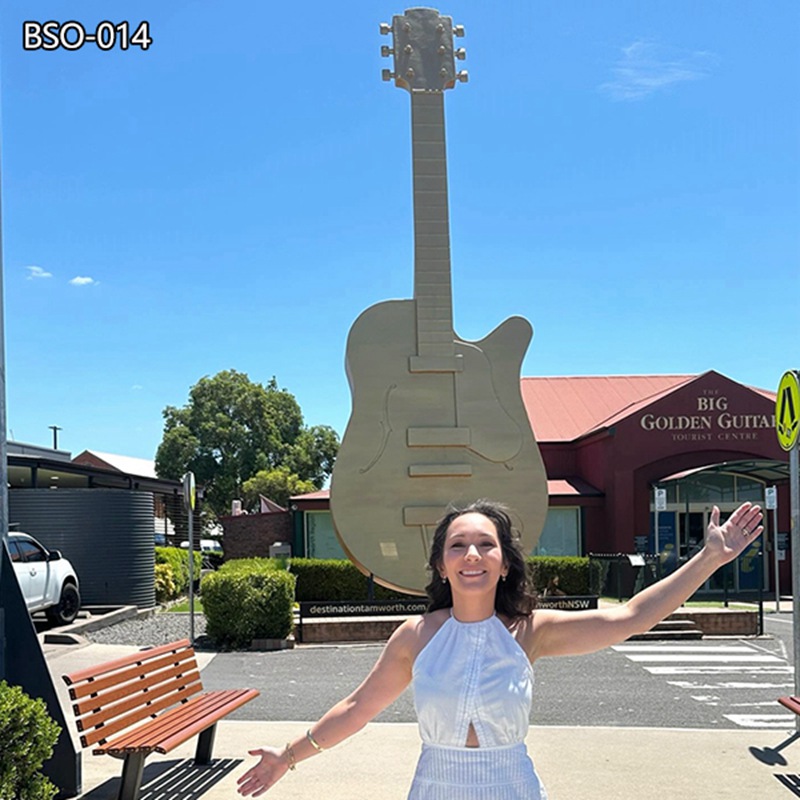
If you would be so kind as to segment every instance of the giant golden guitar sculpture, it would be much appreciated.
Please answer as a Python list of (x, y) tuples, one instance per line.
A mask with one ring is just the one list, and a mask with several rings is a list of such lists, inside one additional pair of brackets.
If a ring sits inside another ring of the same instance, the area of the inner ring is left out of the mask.
[(453, 36), (463, 36), (463, 29), (433, 9), (415, 8), (394, 17), (392, 25), (381, 25), (382, 32), (393, 34), (393, 48), (381, 48), (384, 55), (394, 55), (394, 71), (384, 70), (384, 77), (411, 94), (414, 219), (414, 299), (382, 302), (365, 310), (354, 323), (347, 341), (346, 366), (352, 394), (352, 412), (335, 465), (331, 487), (331, 508), (336, 532), (349, 558), (383, 585), (420, 594), (429, 579), (425, 568), (433, 530), (451, 502), (468, 502), (484, 496), (505, 502), (514, 510), (525, 550), (532, 549), (539, 537), (547, 510), (547, 492), (544, 468), (520, 394), (520, 368), (533, 332), (528, 321), (512, 316), (483, 340), (471, 342), (458, 338), (453, 329), (443, 92), (467, 76), (455, 71), (455, 57), (464, 58), (463, 49), (454, 50)]

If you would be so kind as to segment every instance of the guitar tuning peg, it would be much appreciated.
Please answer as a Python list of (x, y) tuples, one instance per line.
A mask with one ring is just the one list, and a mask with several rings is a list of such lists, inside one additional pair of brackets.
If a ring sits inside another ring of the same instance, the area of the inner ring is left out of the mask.
[(462, 47), (461, 48), (457, 48), (454, 52), (455, 57), (459, 60), (464, 60), (466, 57), (466, 49)]
[(465, 34), (465, 30), (463, 25), (457, 25), (453, 26), (453, 36), (459, 37), (463, 37)]
[(466, 83), (468, 82), (469, 78), (467, 70), (462, 70), (457, 73), (456, 78), (459, 82)]
[(382, 81), (389, 81), (393, 80), (397, 75), (388, 69), (382, 69)]
[(384, 22), (385, 23), (380, 23), (380, 35), (389, 35), (392, 31), (392, 25)]
[(394, 49), (386, 45), (381, 45), (381, 57), (388, 57), (394, 54)]

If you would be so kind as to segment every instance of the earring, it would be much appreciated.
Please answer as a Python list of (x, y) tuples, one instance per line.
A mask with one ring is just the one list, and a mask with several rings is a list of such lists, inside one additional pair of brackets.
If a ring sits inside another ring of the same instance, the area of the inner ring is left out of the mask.
[(505, 582), (507, 577), (507, 575), (502, 575), (501, 578), (502, 581)]
[(448, 583), (447, 582), (447, 578), (446, 576), (442, 576), (441, 581), (444, 584)]

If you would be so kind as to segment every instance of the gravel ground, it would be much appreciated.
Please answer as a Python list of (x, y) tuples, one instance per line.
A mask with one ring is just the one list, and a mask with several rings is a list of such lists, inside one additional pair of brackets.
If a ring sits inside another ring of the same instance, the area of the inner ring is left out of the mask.
[[(172, 612), (160, 612), (150, 616), (123, 621), (111, 626), (84, 634), (86, 639), (101, 644), (114, 644), (152, 646), (166, 644), (190, 636), (190, 619), (188, 613)], [(213, 649), (205, 635), (206, 623), (204, 615), (197, 613), (194, 620), (195, 638), (195, 649), (204, 650)]]

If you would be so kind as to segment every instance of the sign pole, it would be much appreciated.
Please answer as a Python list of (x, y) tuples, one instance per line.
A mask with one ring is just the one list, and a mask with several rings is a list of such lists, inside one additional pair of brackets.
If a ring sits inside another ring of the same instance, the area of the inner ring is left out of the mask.
[(666, 509), (666, 490), (661, 488), (655, 488), (655, 548), (656, 554), (660, 556), (660, 527), (659, 523), (660, 519), (660, 512)]
[[(798, 449), (796, 444), (790, 452), (791, 519), (790, 544), (792, 552), (793, 596), (793, 628), (794, 650), (795, 680), (795, 696), (800, 696), (800, 483), (798, 473)], [(800, 715), (796, 720), (796, 728), (800, 731)]]
[(774, 553), (775, 577), (776, 611), (777, 614), (780, 610), (780, 587), (779, 564), (779, 551), (778, 549), (779, 541), (777, 508), (773, 508), (772, 513), (774, 544), (773, 543)]
[(774, 580), (774, 589), (775, 595), (776, 613), (780, 612), (780, 587), (779, 568), (778, 545), (777, 506), (777, 489), (775, 486), (765, 487), (765, 507), (767, 511), (772, 511), (772, 520), (773, 534), (772, 538), (773, 546)]
[[(792, 553), (794, 667), (795, 681), (795, 696), (800, 696), (800, 481), (798, 465), (798, 437), (800, 433), (800, 377), (796, 370), (788, 370), (781, 378), (776, 395), (775, 424), (778, 441), (782, 449), (789, 452), (790, 470), (790, 546)], [(796, 716), (796, 729), (800, 732), (800, 716)]]
[(189, 578), (189, 608), (190, 630), (190, 642), (194, 647), (195, 639), (194, 598), (194, 545), (193, 522), (196, 495), (195, 480), (193, 472), (187, 472), (183, 478), (183, 492), (184, 502), (188, 515), (188, 550), (189, 562), (188, 566)]

